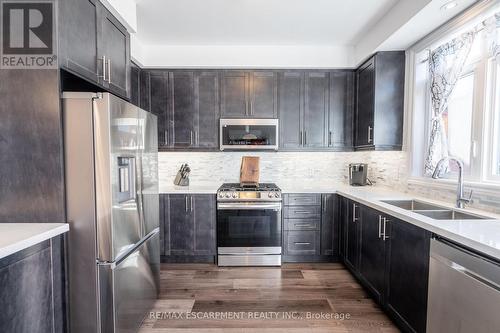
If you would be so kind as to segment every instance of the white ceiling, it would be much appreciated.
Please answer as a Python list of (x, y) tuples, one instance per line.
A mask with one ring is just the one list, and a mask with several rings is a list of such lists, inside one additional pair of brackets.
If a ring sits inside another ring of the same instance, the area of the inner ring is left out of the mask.
[(396, 4), (398, 0), (200, 0), (137, 0), (137, 37), (144, 45), (319, 45), (323, 46), (354, 45), (390, 8)]

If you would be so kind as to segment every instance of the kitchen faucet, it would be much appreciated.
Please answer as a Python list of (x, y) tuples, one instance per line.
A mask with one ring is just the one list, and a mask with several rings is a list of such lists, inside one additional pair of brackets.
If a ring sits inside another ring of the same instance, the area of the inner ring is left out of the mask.
[(453, 161), (458, 165), (459, 170), (458, 179), (457, 193), (456, 208), (465, 208), (465, 204), (472, 202), (471, 197), (472, 199), (472, 190), (470, 193), (469, 198), (465, 198), (463, 194), (463, 173), (464, 167), (463, 163), (460, 159), (453, 157), (443, 157), (437, 164), (432, 176), (432, 178), (436, 179), (440, 178), (441, 168), (444, 162)]

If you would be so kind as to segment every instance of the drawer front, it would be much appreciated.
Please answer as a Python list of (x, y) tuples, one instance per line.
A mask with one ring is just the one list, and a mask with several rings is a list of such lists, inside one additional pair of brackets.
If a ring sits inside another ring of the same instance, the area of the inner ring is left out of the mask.
[(287, 206), (298, 206), (321, 205), (321, 194), (288, 194), (284, 196), (284, 205)]
[(285, 231), (284, 236), (285, 234), (284, 244), (285, 242), (285, 255), (319, 255), (320, 250), (319, 241), (319, 237), (320, 235), (318, 231)]
[(320, 219), (321, 217), (321, 207), (319, 206), (288, 206), (290, 207), (285, 206), (284, 209), (284, 216), (285, 218), (296, 219)]
[(320, 219), (285, 219), (284, 222), (284, 230), (312, 230), (319, 231), (320, 229)]

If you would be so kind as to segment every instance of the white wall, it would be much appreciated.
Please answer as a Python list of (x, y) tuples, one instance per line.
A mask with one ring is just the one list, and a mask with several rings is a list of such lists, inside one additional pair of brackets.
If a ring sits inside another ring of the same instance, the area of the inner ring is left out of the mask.
[(137, 9), (136, 0), (100, 0), (120, 21), (126, 27), (129, 32), (133, 33), (137, 32)]
[(258, 68), (344, 68), (353, 67), (352, 55), (353, 47), (331, 46), (240, 46), (233, 45), (229, 46), (181, 45), (168, 46), (164, 45), (142, 45), (142, 63), (147, 67), (164, 67), (197, 68), (209, 67), (226, 68), (251, 67)]

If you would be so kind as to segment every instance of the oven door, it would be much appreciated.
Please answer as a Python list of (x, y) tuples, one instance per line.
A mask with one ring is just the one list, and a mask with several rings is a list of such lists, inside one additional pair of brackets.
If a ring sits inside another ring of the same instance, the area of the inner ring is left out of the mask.
[(243, 253), (262, 254), (281, 254), (281, 203), (256, 203), (248, 202), (246, 203), (218, 203), (217, 216), (217, 241), (219, 254), (239, 254)]

